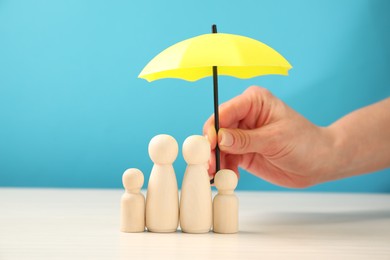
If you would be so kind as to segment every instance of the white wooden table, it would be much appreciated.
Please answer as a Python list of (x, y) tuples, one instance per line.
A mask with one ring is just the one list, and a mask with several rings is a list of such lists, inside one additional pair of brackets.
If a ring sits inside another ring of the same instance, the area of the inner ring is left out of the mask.
[(240, 202), (240, 233), (231, 235), (224, 235), (211, 233), (198, 235), (181, 233), (160, 234), (147, 232), (131, 234), (118, 232), (121, 190), (42, 189), (16, 189), (0, 188), (0, 259), (161, 259), (165, 258), (176, 259), (337, 259), (390, 259), (390, 194), (353, 194), (305, 193), (237, 192)]

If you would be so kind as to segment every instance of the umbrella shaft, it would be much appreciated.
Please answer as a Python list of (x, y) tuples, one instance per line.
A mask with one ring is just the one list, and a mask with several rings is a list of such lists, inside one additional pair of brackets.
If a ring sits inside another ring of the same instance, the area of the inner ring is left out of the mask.
[[(214, 100), (214, 114), (215, 128), (217, 136), (217, 140), (218, 140), (219, 122), (219, 110), (218, 91), (218, 73), (217, 66), (213, 66), (213, 72)], [(218, 172), (220, 169), (220, 151), (218, 145), (218, 141), (216, 147), (215, 152), (216, 168), (216, 172)]]

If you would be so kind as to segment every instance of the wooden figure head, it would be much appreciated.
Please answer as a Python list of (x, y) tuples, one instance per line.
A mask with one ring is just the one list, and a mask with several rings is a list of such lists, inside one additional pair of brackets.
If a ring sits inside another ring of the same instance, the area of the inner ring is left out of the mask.
[(178, 154), (178, 144), (177, 142), (172, 136), (164, 134), (160, 134), (152, 138), (150, 142), (149, 143), (148, 151), (151, 159), (155, 164), (172, 164), (175, 160)]
[(211, 150), (209, 141), (203, 136), (197, 135), (194, 135), (190, 136), (184, 141), (183, 146), (183, 156), (187, 164), (206, 164), (210, 158)]
[(214, 180), (215, 185), (219, 192), (220, 191), (233, 191), (236, 187), (238, 183), (238, 179), (236, 174), (234, 171), (227, 169), (222, 169), (216, 173)]
[(129, 169), (127, 169), (123, 174), (122, 179), (123, 185), (126, 190), (131, 191), (133, 190), (136, 191), (141, 189), (143, 185), (144, 181), (144, 176), (142, 172), (139, 169), (133, 168)]

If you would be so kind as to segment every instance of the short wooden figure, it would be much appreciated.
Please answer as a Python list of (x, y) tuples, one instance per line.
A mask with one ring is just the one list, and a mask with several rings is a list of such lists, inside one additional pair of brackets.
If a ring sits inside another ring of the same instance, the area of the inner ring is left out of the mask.
[(123, 232), (143, 232), (145, 229), (145, 198), (140, 191), (143, 185), (144, 181), (144, 176), (142, 172), (138, 169), (132, 168), (125, 171), (122, 178), (123, 185), (125, 189), (125, 193), (122, 195), (121, 202), (121, 225), (120, 230)]
[(182, 185), (180, 204), (180, 225), (183, 232), (192, 233), (206, 233), (210, 231), (212, 223), (212, 197), (209, 177), (206, 165), (210, 157), (211, 151), (210, 144), (204, 136), (194, 135), (186, 139), (183, 144), (183, 156), (188, 165), (185, 172)]
[(178, 187), (175, 172), (172, 164), (175, 160), (178, 154), (178, 145), (175, 139), (171, 136), (162, 134), (163, 135), (158, 135), (151, 139), (148, 150), (151, 159), (154, 163), (150, 176), (148, 186), (146, 200), (146, 226), (149, 232), (175, 232), (177, 229), (179, 221), (179, 204)]
[(234, 192), (238, 182), (237, 176), (235, 172), (227, 169), (222, 170), (218, 171), (214, 179), (216, 188), (218, 189), (218, 194), (214, 197), (213, 206), (213, 231), (217, 233), (227, 234), (234, 233), (238, 233), (238, 199)]

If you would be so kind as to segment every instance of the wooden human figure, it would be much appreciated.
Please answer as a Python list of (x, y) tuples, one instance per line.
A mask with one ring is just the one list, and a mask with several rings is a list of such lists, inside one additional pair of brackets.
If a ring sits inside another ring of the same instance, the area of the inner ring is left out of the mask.
[(214, 181), (215, 185), (218, 190), (218, 194), (214, 197), (213, 204), (213, 231), (217, 233), (229, 234), (230, 233), (238, 233), (238, 199), (234, 192), (238, 182), (237, 176), (235, 172), (227, 169), (224, 169), (217, 172), (215, 176)]
[(144, 176), (142, 172), (138, 169), (132, 168), (125, 171), (122, 178), (123, 185), (125, 189), (125, 193), (122, 195), (121, 202), (121, 225), (120, 230), (123, 232), (143, 232), (145, 229), (145, 197), (140, 191), (143, 185), (144, 181)]
[(172, 165), (178, 154), (178, 145), (175, 139), (171, 136), (162, 134), (154, 137), (150, 141), (148, 149), (150, 157), (154, 164), (150, 175), (147, 192), (146, 201), (146, 226), (149, 232), (175, 232), (177, 229), (179, 221), (179, 201), (177, 181), (174, 169)]
[(206, 233), (211, 229), (212, 221), (212, 197), (209, 177), (206, 165), (210, 157), (210, 145), (208, 141), (204, 136), (194, 135), (186, 139), (183, 144), (183, 156), (188, 165), (185, 171), (181, 189), (180, 208), (180, 225), (183, 232), (192, 233)]

